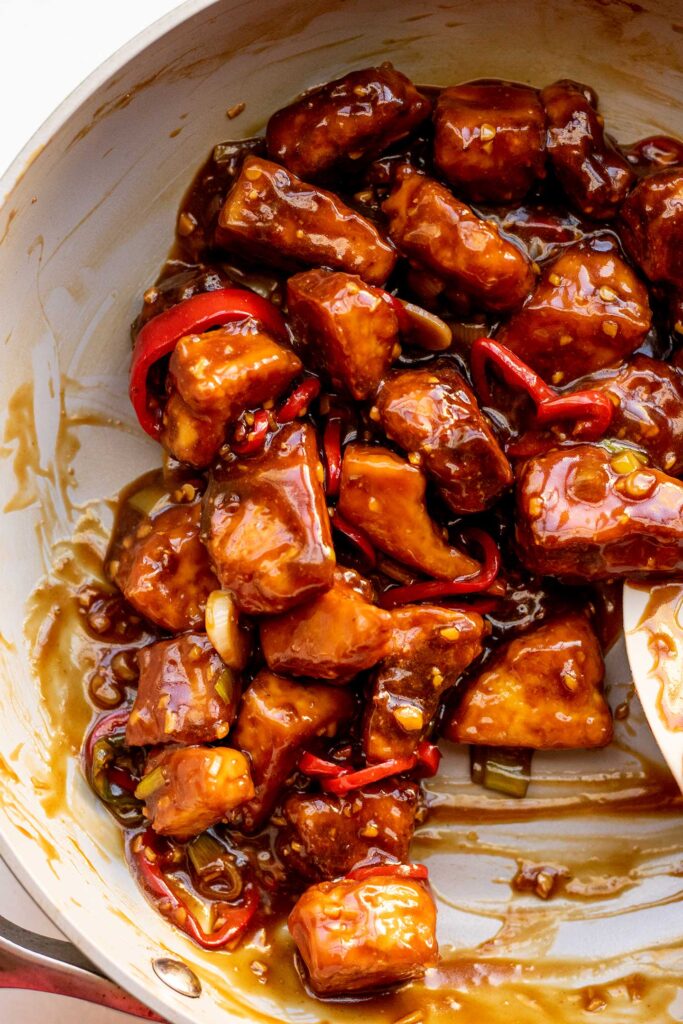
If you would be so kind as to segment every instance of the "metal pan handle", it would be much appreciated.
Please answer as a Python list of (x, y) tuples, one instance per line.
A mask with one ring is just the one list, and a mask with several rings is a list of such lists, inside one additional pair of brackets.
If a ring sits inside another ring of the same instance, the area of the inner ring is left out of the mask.
[(131, 996), (109, 979), (78, 950), (67, 941), (46, 937), (27, 930), (0, 916), (0, 988), (32, 990), (63, 995), (105, 1006), (150, 1021), (164, 1021), (158, 1015)]

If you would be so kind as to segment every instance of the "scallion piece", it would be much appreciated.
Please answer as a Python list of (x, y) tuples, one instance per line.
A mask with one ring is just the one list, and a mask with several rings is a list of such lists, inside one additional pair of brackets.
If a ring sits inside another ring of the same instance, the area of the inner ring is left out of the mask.
[(532, 750), (525, 748), (515, 748), (472, 746), (470, 750), (471, 760), (471, 780), (487, 789), (520, 799), (526, 795), (531, 775)]

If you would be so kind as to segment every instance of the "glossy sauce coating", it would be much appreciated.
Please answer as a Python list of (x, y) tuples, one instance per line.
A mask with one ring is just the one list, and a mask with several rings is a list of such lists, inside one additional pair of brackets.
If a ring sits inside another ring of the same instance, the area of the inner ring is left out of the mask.
[(545, 749), (605, 746), (612, 738), (612, 716), (602, 692), (604, 666), (597, 638), (585, 617), (574, 614), (550, 622), (500, 648), (491, 662), (472, 681), (445, 727), (445, 736), (457, 742)]
[(683, 167), (655, 172), (642, 179), (631, 192), (621, 209), (620, 224), (623, 241), (629, 255), (651, 281), (668, 284), (679, 290), (683, 291)]
[(369, 159), (403, 137), (429, 116), (432, 102), (415, 88), (408, 78), (387, 63), (378, 67), (355, 71), (306, 93), (297, 101), (272, 115), (266, 128), (266, 141), (270, 157), (303, 178), (314, 180), (335, 171), (352, 171), (358, 162)]
[(442, 281), (444, 287), (452, 286), (480, 308), (498, 311), (510, 310), (520, 305), (533, 287), (534, 276), (529, 260), (521, 250), (501, 236), (495, 224), (480, 218), (443, 186), (421, 174), (407, 173), (384, 203), (383, 209), (388, 218), (389, 234), (403, 255), (419, 269), (424, 269)]
[(361, 881), (345, 880), (321, 883), (308, 889), (299, 900), (289, 916), (289, 928), (308, 970), (311, 987), (321, 995), (344, 991), (349, 992), (392, 985), (398, 982), (421, 976), (426, 968), (436, 962), (438, 950), (435, 933), (436, 911), (431, 895), (422, 883), (406, 879), (398, 880), (377, 876)]
[(392, 612), (393, 637), (390, 652), (373, 674), (363, 724), (363, 745), (368, 761), (373, 762), (414, 754), (419, 742), (429, 734), (443, 693), (455, 684), (466, 669), (482, 651), (482, 640), (489, 629), (479, 615), (425, 604), (401, 607)]
[(439, 94), (434, 113), (435, 130), (434, 159), (436, 166), (458, 194), (471, 201), (505, 202), (522, 198), (538, 179), (545, 177), (545, 115), (537, 90), (516, 83), (481, 80), (447, 88)]
[(579, 445), (570, 449), (559, 449), (529, 461), (523, 466), (518, 480), (516, 541), (521, 561), (532, 571), (576, 581), (673, 573), (683, 571), (683, 483), (653, 468), (626, 466), (626, 472), (621, 472), (621, 459), (600, 446)]
[(395, 252), (370, 221), (354, 211), (332, 193), (308, 184), (278, 165), (257, 157), (247, 157), (220, 213), (216, 234), (217, 246), (269, 265), (323, 265), (357, 274), (370, 284), (382, 285), (393, 268), (396, 258)]
[(411, 456), (417, 456), (423, 469), (439, 486), (445, 501), (454, 512), (467, 513), (482, 511), (491, 505), (512, 483), (512, 471), (489, 423), (479, 408), (475, 396), (462, 377), (449, 362), (436, 362), (424, 369), (394, 371), (383, 379), (375, 400), (381, 426), (387, 436)]
[(310, 364), (321, 370), (333, 387), (359, 401), (369, 397), (393, 361), (398, 344), (398, 317), (382, 291), (364, 283), (358, 276), (338, 272), (334, 273), (322, 270), (312, 270), (291, 277), (287, 284), (287, 300), (292, 329)]
[(263, 452), (244, 459), (228, 459), (214, 470), (204, 501), (204, 535), (208, 551), (223, 585), (233, 593), (240, 608), (249, 614), (274, 614), (292, 607), (329, 588), (332, 583), (335, 557), (322, 483), (323, 475), (314, 431), (310, 424), (297, 422), (280, 428)]

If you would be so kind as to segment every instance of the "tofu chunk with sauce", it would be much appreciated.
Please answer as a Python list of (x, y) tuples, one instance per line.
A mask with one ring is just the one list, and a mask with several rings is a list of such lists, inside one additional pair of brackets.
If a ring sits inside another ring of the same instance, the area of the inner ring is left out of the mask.
[(345, 689), (316, 684), (303, 685), (263, 670), (256, 677), (244, 693), (232, 739), (236, 746), (249, 757), (255, 789), (254, 797), (241, 808), (234, 822), (248, 832), (258, 829), (270, 814), (279, 797), (286, 780), (295, 768), (302, 753), (308, 744), (321, 737), (332, 737), (350, 721), (355, 709), (355, 697)]
[(551, 451), (525, 463), (518, 478), (516, 544), (522, 562), (531, 572), (563, 578), (571, 581), (648, 576), (683, 572), (683, 482), (653, 468), (645, 467), (628, 449), (612, 454), (601, 446), (585, 444)]
[(226, 738), (235, 716), (240, 691), (239, 680), (224, 664), (204, 633), (187, 633), (171, 639), (158, 641), (142, 649), (138, 655), (140, 671), (138, 687), (126, 730), (126, 745), (185, 744), (209, 743)]
[(598, 641), (586, 617), (576, 612), (543, 625), (503, 646), (470, 685), (446, 726), (445, 734), (449, 739), (468, 744), (496, 745), (542, 749), (602, 747), (612, 739), (612, 717), (603, 693), (604, 664)]
[(288, 919), (288, 926), (308, 971), (311, 987), (319, 995), (344, 995), (385, 988), (423, 976), (427, 968), (435, 965), (438, 959), (438, 947), (436, 937), (436, 909), (432, 896), (421, 881), (376, 875), (360, 881), (345, 879), (325, 882), (312, 886), (300, 897)]
[(344, 682), (378, 662), (387, 652), (392, 632), (391, 615), (372, 602), (372, 586), (352, 570), (339, 567), (335, 570), (333, 585), (329, 590), (281, 615), (265, 618), (260, 623), (261, 646), (266, 662), (272, 671), (297, 676), (311, 677), (337, 682)]
[(181, 632), (203, 624), (206, 602), (210, 593), (219, 586), (206, 549), (200, 539), (200, 508), (198, 504), (172, 506), (162, 511), (152, 519), (146, 518), (137, 526), (134, 533), (123, 538), (117, 558), (108, 564), (114, 580), (132, 606), (148, 620), (171, 632)]
[(148, 760), (145, 774), (135, 793), (145, 801), (145, 812), (156, 832), (183, 840), (199, 834), (226, 818), (230, 812), (253, 797), (254, 791), (248, 760), (240, 751), (225, 747), (186, 746), (165, 749)]
[(557, 259), (546, 267), (532, 295), (522, 308), (497, 332), (496, 338), (519, 356), (548, 382), (557, 385), (565, 385), (586, 374), (620, 363), (639, 347), (650, 329), (652, 319), (647, 290), (631, 269), (615, 251), (596, 251), (583, 244), (565, 249)]
[(305, 878), (316, 880), (332, 879), (345, 874), (362, 862), (392, 859), (402, 862), (407, 860), (419, 804), (419, 788), (415, 783), (396, 780), (390, 780), (339, 796), (316, 794), (292, 794), (282, 807), (286, 825), (279, 841), (279, 850), (287, 865)]
[(669, 285), (679, 292), (683, 292), (683, 166), (655, 172), (641, 179), (624, 202), (620, 214), (620, 234), (628, 254), (651, 281)]
[(386, 448), (359, 444), (349, 444), (343, 458), (338, 509), (343, 518), (363, 531), (374, 546), (401, 562), (438, 579), (449, 580), (476, 573), (480, 568), (480, 564), (446, 541), (429, 515), (425, 501), (426, 479), (420, 470)]
[(467, 613), (434, 605), (406, 605), (392, 611), (393, 637), (389, 654), (373, 673), (363, 725), (363, 746), (368, 762), (378, 762), (414, 754), (420, 741), (429, 734), (443, 693), (452, 686), (480, 653), (487, 628), (482, 618), (476, 613)]
[(293, 331), (308, 361), (325, 375), (334, 388), (360, 401), (369, 397), (391, 364), (398, 341), (398, 317), (383, 291), (364, 284), (358, 276), (337, 272), (332, 272), (320, 269), (305, 272), (290, 278), (287, 285), (288, 307)]
[(283, 167), (255, 156), (249, 156), (244, 162), (239, 175), (228, 195), (219, 215), (215, 241), (218, 246), (256, 261), (288, 267), (321, 265), (359, 275), (367, 283), (380, 285), (385, 282), (396, 262), (396, 252), (370, 221), (346, 205), (335, 194), (305, 182)]
[(453, 511), (464, 514), (482, 511), (491, 505), (512, 482), (512, 471), (489, 423), (479, 408), (474, 395), (454, 366), (438, 360), (427, 368), (391, 372), (382, 381), (375, 400), (381, 426), (386, 435), (417, 461), (428, 475), (438, 484), (444, 499)]
[(240, 609), (248, 614), (278, 614), (332, 587), (335, 557), (323, 485), (324, 472), (319, 457), (315, 430), (310, 424), (298, 421), (282, 427), (270, 438), (262, 452), (244, 458), (230, 457), (214, 469), (204, 500), (203, 522), (206, 545), (224, 589), (231, 591)]
[(306, 92), (301, 98), (271, 116), (266, 129), (266, 140), (270, 157), (302, 177), (313, 180), (327, 175), (332, 171), (350, 171), (361, 162), (371, 159), (387, 147), (407, 135), (431, 113), (431, 101), (417, 90), (406, 76), (386, 63), (380, 66), (359, 70)]

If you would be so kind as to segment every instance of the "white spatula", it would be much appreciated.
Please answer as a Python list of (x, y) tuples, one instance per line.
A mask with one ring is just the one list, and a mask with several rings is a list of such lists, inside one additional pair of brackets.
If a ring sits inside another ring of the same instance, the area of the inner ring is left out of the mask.
[(683, 792), (683, 580), (652, 585), (626, 583), (624, 587), (623, 616), (626, 645), (634, 683), (651, 729), (665, 759), (678, 784)]

